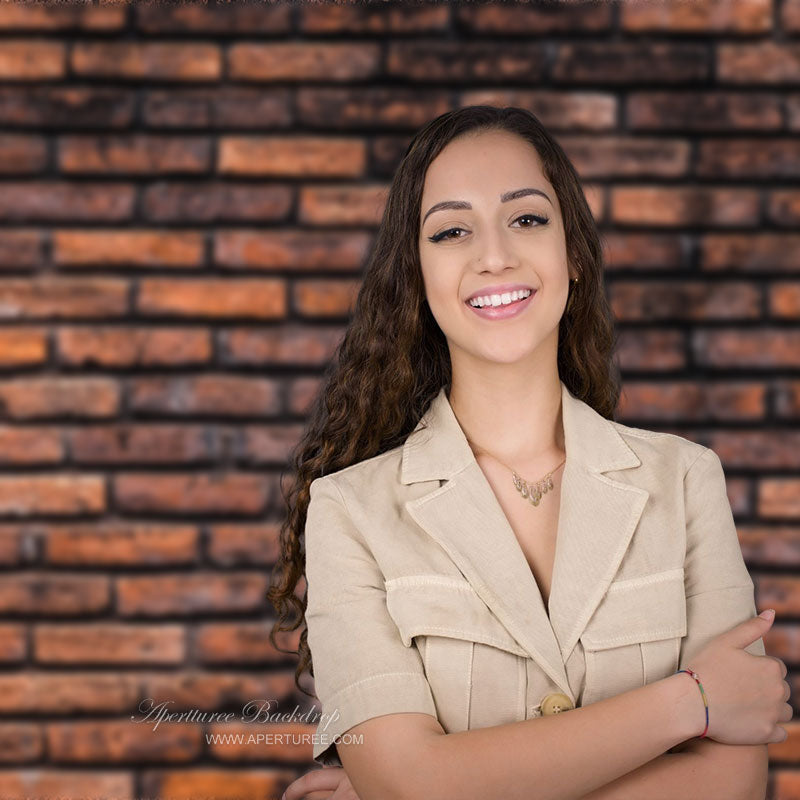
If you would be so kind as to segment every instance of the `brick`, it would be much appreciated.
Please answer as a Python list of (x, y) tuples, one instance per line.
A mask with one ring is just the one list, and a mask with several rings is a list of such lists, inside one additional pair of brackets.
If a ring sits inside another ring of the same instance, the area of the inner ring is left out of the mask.
[(38, 181), (34, 183), (19, 183), (5, 182), (0, 197), (0, 220), (67, 221), (71, 220), (92, 221), (121, 221), (132, 217), (135, 197), (135, 188), (129, 184), (119, 183), (70, 183), (55, 181)]
[(79, 464), (138, 464), (203, 463), (218, 457), (219, 448), (214, 430), (202, 425), (179, 426), (162, 424), (146, 424), (122, 423), (105, 426), (83, 426), (65, 430), (65, 435), (72, 461)]
[(766, 518), (779, 517), (800, 517), (800, 479), (790, 477), (788, 478), (762, 478), (758, 483), (758, 515)]
[(31, 39), (6, 39), (0, 42), (0, 80), (18, 80), (31, 81), (64, 78), (66, 69), (66, 46), (60, 42)]
[(796, 330), (777, 328), (716, 329), (694, 331), (692, 335), (692, 347), (694, 359), (698, 364), (719, 368), (778, 368), (795, 367), (800, 365), (800, 331)]
[(228, 51), (228, 75), (235, 80), (258, 81), (361, 81), (378, 77), (380, 64), (380, 46), (376, 43), (349, 42), (343, 43), (331, 43), (311, 41), (297, 42), (273, 42), (266, 43), (236, 43), (231, 45)]
[(33, 723), (1, 723), (0, 728), (0, 761), (9, 764), (37, 761), (41, 760), (44, 754), (44, 742), (42, 732), (39, 726)]
[[(187, 762), (197, 758), (203, 748), (202, 725), (195, 723), (162, 722), (156, 726), (148, 722), (133, 725), (130, 720), (116, 721), (53, 722), (46, 725), (46, 732), (48, 753), (53, 760), (64, 763), (89, 763), (99, 761), (103, 763)], [(137, 714), (139, 720), (145, 715)]]
[(289, 269), (296, 270), (344, 269), (356, 271), (362, 266), (368, 255), (371, 238), (369, 234), (358, 232), (284, 230), (274, 232), (261, 232), (230, 230), (216, 231), (214, 242), (214, 263), (220, 266), (241, 269)]
[[(112, 623), (76, 624), (38, 624), (33, 631), (33, 647), (35, 661), (44, 664), (117, 665), (130, 664), (140, 667), (144, 665), (178, 665), (183, 662), (186, 652), (186, 633), (183, 626), (160, 623), (156, 625), (138, 625), (127, 623), (116, 622)], [(93, 703), (90, 694), (84, 698), (83, 703)], [(139, 686), (140, 675), (135, 675), (136, 690)], [(113, 705), (106, 710), (114, 710)]]
[(291, 108), (292, 96), (289, 90), (281, 87), (256, 88), (232, 86), (213, 88), (150, 89), (143, 94), (142, 115), (144, 123), (151, 127), (178, 128), (268, 128), (275, 129), (288, 128), (293, 120)]
[(256, 464), (278, 464), (282, 465), (288, 462), (291, 456), (291, 451), (296, 445), (301, 437), (302, 431), (299, 426), (275, 425), (266, 426), (260, 425), (244, 426), (241, 432), (241, 442), (237, 448), (237, 458), (243, 463), (251, 465)]
[(302, 187), (299, 195), (298, 216), (299, 221), (305, 223), (329, 225), (333, 224), (378, 226), (381, 220), (389, 188), (384, 184), (351, 186), (347, 185), (336, 186), (324, 185)]
[(708, 444), (718, 455), (726, 467), (766, 470), (800, 468), (800, 432), (777, 429), (756, 430), (714, 431), (708, 435)]
[(40, 464), (49, 464), (61, 462), (66, 456), (61, 434), (58, 428), (45, 428), (34, 426), (20, 427), (16, 426), (0, 426), (0, 464), (7, 465)]
[[(738, 530), (743, 554), (747, 563), (756, 566), (800, 566), (800, 530), (797, 526), (789, 525), (778, 525), (740, 524)], [(785, 632), (797, 630), (793, 626)], [(758, 431), (753, 433), (758, 436)]]
[[(206, 745), (215, 760), (231, 763), (244, 763), (266, 759), (305, 764), (310, 757), (312, 750), (312, 738), (317, 726), (316, 722), (312, 723), (292, 722), (273, 722), (267, 731), (259, 730), (263, 725), (255, 725), (251, 722), (237, 722), (233, 720), (222, 723), (211, 723), (208, 727), (209, 739)], [(274, 706), (265, 708), (260, 717), (275, 712)], [(256, 737), (258, 733), (269, 734), (271, 738), (259, 741)], [(227, 736), (241, 736), (238, 741)]]
[(797, 137), (782, 139), (706, 139), (698, 143), (698, 153), (695, 173), (704, 177), (744, 178), (779, 178), (783, 179), (800, 176), (800, 142)]
[(670, 92), (654, 91), (632, 92), (626, 97), (625, 117), (629, 128), (635, 130), (685, 130), (696, 131), (777, 130), (783, 127), (782, 100), (778, 94), (729, 92), (715, 89), (714, 91)]
[(0, 476), (0, 515), (28, 516), (34, 514), (56, 514), (73, 515), (98, 513), (105, 510), (105, 489), (103, 477), (93, 475), (62, 475), (33, 474), (22, 476)]
[(254, 564), (275, 564), (279, 556), (279, 523), (269, 524), (234, 524), (209, 526), (208, 556), (211, 561), (222, 566), (242, 566)]
[(97, 265), (169, 268), (178, 267), (201, 267), (204, 261), (204, 244), (202, 232), (127, 230), (79, 231), (62, 230), (54, 232), (53, 245), (53, 258), (56, 264), (63, 267)]
[(134, 90), (118, 87), (86, 86), (32, 86), (21, 87), (0, 87), (0, 125), (27, 126), (46, 129), (74, 127), (77, 123), (81, 128), (122, 128), (130, 126), (133, 122), (135, 97)]
[(636, 420), (750, 420), (763, 418), (765, 411), (765, 393), (763, 385), (753, 382), (719, 382), (703, 385), (686, 381), (656, 382), (628, 381), (620, 401), (619, 412), (621, 418)]
[(289, 382), (288, 389), (287, 403), (288, 409), (292, 414), (308, 415), (310, 412), (312, 401), (313, 403), (321, 388), (321, 381), (316, 377), (298, 378)]
[(245, 376), (204, 374), (199, 376), (136, 378), (131, 380), (129, 392), (129, 404), (131, 409), (164, 414), (219, 414), (241, 416), (277, 414), (280, 410), (279, 383), (270, 379)]
[(389, 4), (381, 6), (349, 4), (300, 4), (296, 9), (298, 30), (305, 33), (320, 34), (330, 34), (343, 33), (349, 36), (356, 34), (414, 33), (445, 32), (450, 22), (450, 8), (446, 5), (393, 5)]
[(34, 798), (45, 800), (59, 796), (78, 797), (105, 797), (117, 800), (133, 800), (134, 796), (133, 774), (119, 771), (106, 771), (94, 769), (85, 771), (63, 770), (40, 766), (36, 768), (28, 768), (23, 771), (0, 771), (0, 795), (6, 800), (30, 800)]
[(20, 662), (27, 658), (28, 654), (28, 650), (26, 630), (24, 626), (15, 624), (0, 624), (0, 663), (9, 663)]
[[(50, 617), (65, 615), (85, 615), (108, 611), (110, 599), (110, 585), (107, 577), (91, 575), (40, 572), (36, 573), (20, 573), (9, 575), (0, 575), (0, 612), (8, 614), (40, 615)], [(0, 493), (4, 493), (6, 478), (0, 488)]]
[(785, 0), (780, 9), (780, 26), (785, 32), (800, 31), (800, 0)]
[(454, 7), (454, 15), (460, 28), (467, 32), (478, 34), (526, 35), (533, 34), (538, 36), (557, 33), (591, 32), (598, 34), (604, 31), (609, 32), (613, 22), (611, 6), (602, 4), (561, 4), (537, 7), (535, 4), (505, 5), (488, 4), (475, 6), (470, 5)]
[(758, 84), (796, 83), (800, 78), (800, 45), (794, 42), (782, 43), (771, 41), (765, 41), (756, 43), (720, 43), (716, 50), (716, 74), (719, 82)]
[(191, 574), (162, 575), (151, 577), (123, 577), (117, 579), (116, 588), (118, 613), (123, 616), (164, 616), (243, 612), (258, 612), (263, 610), (268, 578), (261, 572), (222, 574), (210, 572), (196, 572)]
[[(210, 623), (199, 626), (194, 641), (195, 651), (193, 655), (200, 663), (209, 664), (221, 663), (266, 664), (281, 662), (287, 660), (287, 655), (274, 647), (268, 636), (273, 625), (266, 623)], [(283, 650), (296, 650), (299, 642), (299, 631), (282, 631), (276, 633), (276, 640)]]
[(135, 135), (111, 135), (97, 136), (81, 135), (61, 136), (57, 142), (57, 162), (59, 170), (63, 173), (81, 174), (85, 173), (157, 175), (163, 173), (207, 173), (211, 165), (211, 141), (208, 137), (192, 136), (177, 137), (139, 134)]
[(603, 245), (606, 270), (629, 269), (649, 270), (656, 269), (684, 269), (689, 266), (689, 247), (686, 236), (680, 233), (661, 233), (617, 232), (609, 230), (603, 234)]
[(238, 516), (263, 513), (272, 494), (272, 483), (265, 475), (227, 471), (211, 474), (199, 473), (171, 474), (161, 473), (157, 476), (147, 473), (117, 473), (112, 476), (115, 506), (120, 510), (139, 513), (154, 512), (165, 514), (227, 514)]
[(776, 271), (780, 270), (793, 271), (797, 269), (797, 253), (800, 246), (800, 234), (769, 233), (725, 234), (707, 234), (702, 237), (699, 244), (699, 256), (702, 270), (723, 270), (735, 269), (740, 271), (761, 270)]
[(695, 0), (690, 3), (667, 3), (663, 4), (635, 3), (620, 6), (620, 24), (623, 31), (630, 32), (657, 31), (664, 32), (709, 34), (716, 33), (770, 33), (773, 25), (772, 4), (769, 0)]
[(51, 527), (46, 531), (44, 560), (49, 564), (63, 565), (147, 566), (196, 563), (199, 553), (199, 533), (194, 525), (119, 524), (108, 523), (100, 526), (79, 525)]
[(732, 281), (709, 283), (691, 281), (655, 281), (639, 282), (617, 281), (610, 288), (609, 296), (615, 316), (619, 321), (656, 320), (710, 320), (757, 319), (760, 315), (760, 288), (749, 282), (736, 282)]
[(660, 177), (676, 177), (687, 174), (689, 162), (689, 147), (687, 142), (679, 140), (609, 137), (564, 136), (560, 139), (560, 143), (581, 176), (585, 178), (653, 176)]
[(201, 183), (162, 182), (147, 187), (143, 194), (142, 207), (145, 218), (160, 221), (173, 221), (209, 222), (239, 220), (284, 221), (290, 216), (294, 200), (294, 192), (291, 187), (278, 185), (258, 186), (217, 181)]
[(101, 6), (60, 5), (31, 2), (3, 3), (0, 13), (0, 30), (60, 31), (74, 29), (85, 31), (96, 31), (111, 32), (120, 30), (125, 24), (125, 7)]
[(129, 79), (194, 81), (217, 80), (222, 76), (222, 62), (220, 50), (217, 45), (201, 43), (169, 42), (76, 42), (71, 53), (70, 66), (76, 75), (93, 77)]
[(778, 380), (774, 382), (774, 413), (776, 418), (780, 419), (785, 418), (794, 419), (800, 416), (800, 381), (782, 380)]
[(561, 81), (619, 84), (644, 82), (669, 84), (683, 82), (705, 81), (711, 77), (712, 58), (710, 48), (704, 43), (613, 41), (599, 42), (558, 43), (552, 67), (552, 78)]
[(760, 222), (759, 193), (755, 190), (718, 187), (676, 186), (626, 186), (613, 188), (611, 192), (611, 213), (613, 222), (632, 225), (652, 225), (680, 227), (707, 226), (754, 226)]
[(398, 86), (386, 87), (375, 86), (321, 87), (300, 86), (297, 90), (296, 106), (299, 124), (310, 127), (351, 131), (357, 128), (370, 128), (374, 127), (406, 129), (421, 126), (429, 120), (453, 108), (453, 104), (447, 93), (440, 91), (421, 91)]
[(364, 140), (352, 138), (331, 138), (307, 136), (286, 137), (272, 136), (225, 136), (220, 138), (218, 145), (218, 171), (223, 174), (257, 175), (287, 177), (319, 176), (324, 177), (360, 177), (366, 170), (366, 153)]
[(355, 307), (356, 296), (360, 287), (360, 280), (332, 280), (303, 280), (295, 283), (293, 295), (293, 305), (299, 313), (307, 317), (326, 317), (349, 316)]
[(184, 280), (179, 281), (148, 279), (141, 281), (137, 301), (137, 311), (146, 314), (170, 314), (184, 317), (189, 316), (219, 318), (223, 317), (271, 319), (284, 317), (287, 309), (286, 284), (282, 278), (249, 280), (230, 279)]
[(11, 174), (37, 173), (43, 171), (47, 165), (47, 148), (44, 137), (19, 134), (0, 134), (0, 173)]
[(188, 770), (183, 769), (172, 771), (164, 769), (143, 771), (141, 780), (144, 796), (148, 798), (169, 798), (169, 800), (195, 800), (199, 797), (223, 800), (261, 800), (265, 798), (279, 797), (284, 790), (297, 776), (295, 771), (274, 769), (232, 770), (228, 768), (205, 767)]
[(681, 331), (659, 330), (644, 330), (637, 329), (620, 331), (617, 346), (619, 362), (623, 370), (676, 370), (685, 369), (687, 365), (686, 350), (686, 335)]
[(108, 378), (59, 376), (55, 377), (29, 377), (0, 381), (0, 406), (8, 417), (16, 419), (32, 419), (59, 415), (79, 417), (108, 417), (118, 413), (120, 406), (120, 391), (116, 381)]
[(44, 260), (43, 249), (45, 238), (41, 231), (20, 229), (18, 230), (8, 229), (0, 231), (0, 269), (22, 269), (41, 266)]
[(596, 131), (608, 130), (616, 127), (619, 112), (617, 98), (611, 93), (594, 90), (585, 92), (577, 91), (510, 89), (494, 89), (463, 90), (460, 94), (460, 106), (478, 104), (503, 106), (512, 105), (530, 109), (550, 131), (564, 130), (569, 131), (581, 130)]
[(49, 276), (22, 280), (0, 279), (0, 319), (82, 317), (86, 318), (120, 316), (128, 311), (128, 285), (126, 281), (109, 278), (68, 278)]
[(293, 676), (286, 672), (228, 672), (192, 670), (179, 672), (149, 673), (143, 676), (143, 696), (149, 698), (156, 704), (170, 702), (172, 710), (197, 708), (204, 711), (215, 712), (235, 706), (242, 709), (249, 704), (254, 704), (255, 698), (284, 703), (291, 709), (296, 692)]
[(7, 328), (0, 330), (0, 365), (12, 367), (41, 364), (47, 359), (48, 347), (47, 333), (46, 329), (26, 328)]
[(211, 330), (200, 327), (165, 327), (103, 326), (98, 324), (93, 326), (60, 326), (56, 332), (56, 344), (57, 356), (60, 363), (75, 366), (127, 367), (135, 366), (180, 365), (195, 365), (209, 362), (212, 357)]
[(786, 190), (775, 190), (768, 193), (766, 214), (768, 219), (779, 225), (795, 228), (800, 227), (800, 191), (788, 189)]
[(344, 327), (335, 325), (310, 327), (287, 322), (279, 327), (263, 328), (241, 326), (221, 329), (216, 333), (220, 361), (225, 364), (266, 365), (270, 364), (314, 366), (323, 367), (332, 357), (344, 334)]
[(470, 40), (452, 41), (433, 39), (413, 39), (389, 41), (386, 59), (386, 72), (389, 77), (416, 81), (422, 83), (447, 81), (462, 84), (470, 82), (482, 83), (489, 81), (495, 83), (507, 80), (543, 81), (545, 76), (545, 52), (543, 44), (530, 43), (504, 42), (502, 48), (492, 41)]
[(36, 558), (37, 542), (36, 544), (37, 534), (23, 525), (9, 524), (0, 526), (0, 565), (13, 566), (19, 566), (26, 562), (34, 562)]
[(228, 4), (216, 6), (196, 5), (170, 5), (157, 2), (142, 2), (133, 7), (136, 28), (148, 34), (175, 33), (202, 33), (216, 35), (243, 34), (249, 36), (259, 33), (271, 34), (288, 33), (291, 29), (290, 6), (286, 4), (269, 5), (260, 3)]
[(62, 715), (87, 712), (128, 712), (139, 700), (139, 679), (133, 675), (114, 675), (94, 672), (84, 674), (28, 671), (23, 674), (0, 674), (0, 712), (7, 714), (51, 714)]
[[(771, 316), (779, 318), (783, 317), (794, 320), (798, 319), (800, 315), (800, 283), (776, 283), (769, 286), (768, 295), (769, 312)], [(790, 331), (787, 333), (800, 333), (800, 331)]]

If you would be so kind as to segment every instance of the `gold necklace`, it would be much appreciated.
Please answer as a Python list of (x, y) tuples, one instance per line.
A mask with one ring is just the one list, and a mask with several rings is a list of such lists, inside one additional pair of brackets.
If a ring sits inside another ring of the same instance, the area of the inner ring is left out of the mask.
[(515, 487), (522, 497), (528, 499), (532, 505), (538, 506), (543, 495), (554, 488), (552, 479), (552, 475), (561, 465), (565, 463), (566, 457), (562, 462), (549, 472), (540, 480), (532, 483), (520, 477), (518, 473), (495, 456), (484, 449), (477, 446), (467, 439), (471, 446), (479, 451), (489, 455), (511, 471)]

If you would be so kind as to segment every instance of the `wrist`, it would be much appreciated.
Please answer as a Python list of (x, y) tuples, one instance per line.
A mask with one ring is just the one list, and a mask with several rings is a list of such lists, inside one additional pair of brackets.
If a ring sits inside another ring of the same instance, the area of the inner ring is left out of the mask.
[(671, 729), (676, 737), (676, 743), (701, 736), (706, 728), (706, 708), (699, 687), (692, 677), (686, 673), (676, 673), (661, 680), (668, 695), (667, 700), (674, 712), (671, 721)]

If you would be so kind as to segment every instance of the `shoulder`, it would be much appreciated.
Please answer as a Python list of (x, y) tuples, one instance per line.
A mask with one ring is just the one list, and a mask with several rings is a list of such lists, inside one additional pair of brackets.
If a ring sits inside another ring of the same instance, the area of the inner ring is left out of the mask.
[(363, 496), (364, 492), (382, 493), (399, 484), (402, 465), (403, 444), (372, 457), (327, 474), (313, 480), (309, 488), (312, 495), (322, 486), (327, 486), (339, 495), (344, 500), (353, 497)]
[(708, 447), (676, 434), (634, 427), (609, 419), (610, 423), (626, 443), (637, 455), (644, 464), (655, 469), (666, 469), (686, 474), (691, 466), (704, 454), (715, 455)]

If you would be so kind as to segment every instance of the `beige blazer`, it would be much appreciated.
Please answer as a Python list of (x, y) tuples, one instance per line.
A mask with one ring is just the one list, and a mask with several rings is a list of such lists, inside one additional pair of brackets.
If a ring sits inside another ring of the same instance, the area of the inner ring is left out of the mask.
[[(676, 435), (634, 428), (604, 418), (560, 384), (566, 453), (549, 609), (544, 603), (530, 567), (502, 509), (475, 458), (442, 389), (404, 445), (313, 481), (305, 531), (308, 637), (321, 716), (316, 732), (312, 758), (320, 764), (340, 765), (333, 740), (366, 719), (395, 712), (421, 712), (436, 716), (446, 733), (508, 723), (541, 715), (547, 696), (563, 692), (576, 708), (668, 676), (688, 664), (709, 639), (756, 614), (753, 584), (743, 560), (719, 458), (712, 450)], [(746, 651), (763, 656), (763, 640), (758, 639)]]

